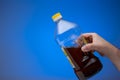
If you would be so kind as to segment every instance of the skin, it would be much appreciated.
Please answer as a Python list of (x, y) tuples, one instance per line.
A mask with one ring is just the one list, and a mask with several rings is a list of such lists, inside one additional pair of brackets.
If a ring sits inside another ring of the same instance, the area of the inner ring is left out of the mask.
[(120, 50), (105, 40), (100, 36), (96, 33), (84, 33), (86, 34), (82, 34), (78, 39), (77, 42), (80, 46), (81, 45), (83, 44), (82, 37), (92, 39), (92, 42), (90, 43), (88, 43), (81, 47), (81, 49), (83, 52), (96, 51), (102, 56), (104, 56), (110, 59), (120, 72)]

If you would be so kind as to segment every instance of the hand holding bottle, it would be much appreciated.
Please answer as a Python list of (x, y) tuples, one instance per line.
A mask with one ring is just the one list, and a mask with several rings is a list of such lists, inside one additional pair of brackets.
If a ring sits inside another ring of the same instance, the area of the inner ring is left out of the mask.
[(100, 53), (100, 55), (108, 57), (115, 65), (120, 71), (120, 50), (105, 40), (97, 34), (95, 33), (86, 33), (84, 34), (83, 34), (78, 38), (77, 43), (81, 45), (82, 43), (82, 39), (81, 41), (82, 37), (83, 37), (87, 38), (92, 39), (92, 43), (89, 43), (81, 47), (81, 48), (83, 52), (96, 51)]

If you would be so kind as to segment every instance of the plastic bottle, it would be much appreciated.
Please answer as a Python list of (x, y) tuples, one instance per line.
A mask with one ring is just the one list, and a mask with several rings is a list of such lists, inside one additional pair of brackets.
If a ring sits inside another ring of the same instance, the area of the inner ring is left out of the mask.
[[(92, 52), (89, 52), (85, 53), (81, 51), (81, 47), (76, 43), (77, 38), (80, 36), (81, 32), (81, 31), (80, 27), (76, 24), (62, 19), (62, 15), (60, 13), (56, 13), (56, 14), (52, 16), (53, 21), (55, 22), (57, 26), (55, 32), (55, 38), (57, 42), (60, 46), (62, 50), (65, 54), (71, 64), (74, 71), (79, 80), (85, 80), (90, 77), (94, 75), (102, 69), (102, 65), (99, 59), (95, 56), (94, 55)], [(83, 38), (82, 37), (83, 45), (88, 43), (93, 41)]]

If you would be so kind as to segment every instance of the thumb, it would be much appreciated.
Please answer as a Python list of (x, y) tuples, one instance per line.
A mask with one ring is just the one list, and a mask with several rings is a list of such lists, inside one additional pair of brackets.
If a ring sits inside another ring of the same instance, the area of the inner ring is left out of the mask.
[(87, 43), (89, 44), (84, 44), (86, 45), (82, 46), (81, 50), (84, 52), (87, 52), (95, 50), (94, 48), (95, 48), (93, 44), (91, 43)]

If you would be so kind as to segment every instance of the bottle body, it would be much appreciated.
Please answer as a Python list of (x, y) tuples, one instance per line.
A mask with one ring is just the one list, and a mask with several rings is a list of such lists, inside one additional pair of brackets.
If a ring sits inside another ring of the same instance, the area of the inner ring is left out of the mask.
[(68, 57), (69, 56), (70, 57), (72, 64), (73, 66), (74, 64), (73, 68), (75, 73), (80, 80), (80, 77), (78, 76), (82, 76), (77, 73), (81, 72), (82, 72), (82, 73), (85, 78), (88, 78), (92, 76), (98, 72), (102, 69), (102, 65), (98, 58), (95, 56), (94, 56), (92, 52), (90, 52), (86, 53), (82, 52), (81, 47), (72, 47), (68, 48), (64, 48), (65, 51)]
[[(94, 55), (92, 52), (88, 52), (86, 53), (82, 52), (81, 47), (82, 46), (79, 46), (76, 42), (76, 41), (80, 35), (81, 34), (81, 30), (79, 26), (77, 24), (64, 20), (61, 18), (56, 22), (57, 25), (55, 33), (55, 38), (57, 42), (60, 46), (67, 57), (72, 66), (75, 73), (78, 78), (79, 79), (84, 80), (92, 76), (98, 72), (102, 69), (102, 65), (99, 59), (95, 56)], [(91, 40), (87, 39), (85, 39), (87, 43), (93, 42)]]

